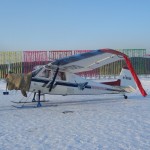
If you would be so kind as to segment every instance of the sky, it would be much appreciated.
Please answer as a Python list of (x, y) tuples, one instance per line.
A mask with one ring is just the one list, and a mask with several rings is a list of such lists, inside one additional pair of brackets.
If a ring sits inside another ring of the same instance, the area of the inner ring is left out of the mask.
[(150, 0), (0, 0), (0, 51), (9, 50), (74, 50), (89, 49), (112, 48), (116, 49), (131, 48), (145, 48), (150, 51)]

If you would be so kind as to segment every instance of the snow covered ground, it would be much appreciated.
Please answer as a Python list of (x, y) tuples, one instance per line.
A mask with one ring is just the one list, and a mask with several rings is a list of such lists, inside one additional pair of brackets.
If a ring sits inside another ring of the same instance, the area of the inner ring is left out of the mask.
[[(34, 108), (32, 107), (25, 107), (21, 109), (10, 106), (14, 104), (10, 101), (26, 101), (26, 99), (21, 96), (20, 92), (11, 91), (9, 95), (3, 95), (5, 85), (3, 81), (0, 81), (0, 150), (115, 150), (150, 150), (150, 96), (144, 97), (141, 96), (138, 90), (132, 94), (128, 94), (129, 98), (126, 100), (120, 95), (86, 96), (52, 96), (46, 95), (46, 100), (50, 100), (50, 104), (49, 107)], [(142, 82), (146, 91), (150, 94), (150, 79), (141, 79)], [(28, 99), (32, 100), (32, 96)]]

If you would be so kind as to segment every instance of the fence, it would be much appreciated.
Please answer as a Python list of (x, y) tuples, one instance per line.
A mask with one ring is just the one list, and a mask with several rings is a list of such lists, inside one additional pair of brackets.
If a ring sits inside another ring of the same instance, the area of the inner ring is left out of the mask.
[[(15, 73), (27, 73), (33, 70), (34, 67), (38, 65), (43, 65), (55, 60), (58, 59), (76, 54), (78, 54), (90, 51), (91, 50), (58, 50), (56, 51), (5, 51), (7, 52), (0, 51), (0, 78), (4, 78), (6, 74), (7, 74), (9, 69), (8, 66), (10, 66), (10, 70), (14, 72)], [(146, 53), (146, 49), (117, 49), (120, 51), (128, 55), (130, 58), (134, 68), (138, 75), (139, 74), (150, 74), (150, 58), (144, 57), (143, 57)], [(100, 68), (89, 71), (78, 73), (80, 76), (92, 78), (93, 77), (98, 77), (101, 75), (117, 75), (120, 73), (121, 69), (125, 64), (126, 63), (122, 60), (109, 64), (105, 65)]]

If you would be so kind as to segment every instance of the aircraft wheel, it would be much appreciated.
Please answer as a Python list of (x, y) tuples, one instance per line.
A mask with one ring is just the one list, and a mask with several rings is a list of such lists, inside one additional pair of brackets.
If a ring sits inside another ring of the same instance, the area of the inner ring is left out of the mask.
[(124, 94), (124, 99), (127, 99), (129, 97), (125, 95)]

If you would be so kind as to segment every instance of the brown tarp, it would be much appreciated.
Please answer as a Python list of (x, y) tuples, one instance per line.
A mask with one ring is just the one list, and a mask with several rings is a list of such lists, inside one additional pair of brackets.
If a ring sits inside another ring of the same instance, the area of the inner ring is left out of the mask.
[(31, 80), (32, 75), (31, 73), (25, 74), (21, 74), (9, 73), (6, 78), (7, 84), (8, 91), (9, 90), (21, 90), (22, 95), (26, 97), (27, 97), (26, 91), (29, 91)]

